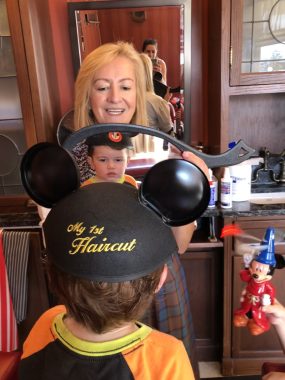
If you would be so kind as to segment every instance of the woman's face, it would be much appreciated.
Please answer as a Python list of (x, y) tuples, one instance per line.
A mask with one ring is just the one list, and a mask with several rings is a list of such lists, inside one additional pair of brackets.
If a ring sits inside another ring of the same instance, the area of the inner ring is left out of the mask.
[(155, 45), (154, 45), (148, 44), (150, 45), (146, 45), (144, 52), (146, 54), (152, 59), (156, 58), (157, 53), (157, 49)]
[(135, 112), (136, 108), (136, 87), (135, 72), (133, 64), (128, 58), (122, 57), (118, 57), (97, 71), (94, 78), (90, 96), (90, 104), (97, 123), (101, 124), (108, 123), (130, 123)]

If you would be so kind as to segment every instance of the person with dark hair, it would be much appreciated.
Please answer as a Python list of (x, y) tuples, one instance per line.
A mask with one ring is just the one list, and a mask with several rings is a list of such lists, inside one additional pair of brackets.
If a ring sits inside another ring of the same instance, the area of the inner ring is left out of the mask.
[(147, 39), (143, 41), (142, 52), (146, 54), (151, 58), (153, 65), (154, 79), (161, 81), (165, 84), (167, 84), (167, 69), (165, 61), (160, 58), (157, 56), (158, 50), (158, 43), (156, 39)]
[(19, 380), (33, 380), (42, 378), (49, 380), (99, 379), (104, 380), (118, 379), (169, 380), (193, 380), (194, 376), (187, 353), (182, 342), (174, 337), (155, 330), (138, 321), (148, 307), (155, 293), (159, 291), (167, 276), (167, 263), (177, 248), (171, 229), (154, 213), (139, 202), (137, 188), (115, 183), (98, 183), (80, 188), (59, 201), (50, 211), (43, 226), (46, 242), (48, 275), (51, 289), (61, 304), (45, 312), (36, 323), (25, 342), (19, 370)]

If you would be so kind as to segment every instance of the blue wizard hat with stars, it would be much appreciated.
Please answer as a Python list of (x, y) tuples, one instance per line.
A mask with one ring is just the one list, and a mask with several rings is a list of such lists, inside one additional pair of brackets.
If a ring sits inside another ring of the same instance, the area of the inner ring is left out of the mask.
[(273, 227), (268, 227), (260, 246), (264, 246), (264, 249), (261, 250), (255, 261), (275, 267), (276, 265), (275, 253), (274, 240), (275, 232)]

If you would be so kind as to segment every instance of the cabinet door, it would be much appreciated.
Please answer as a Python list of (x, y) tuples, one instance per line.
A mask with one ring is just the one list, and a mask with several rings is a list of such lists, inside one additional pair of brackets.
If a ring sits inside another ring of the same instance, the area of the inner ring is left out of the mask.
[[(243, 375), (256, 375), (260, 374), (262, 364), (266, 361), (270, 361), (285, 362), (285, 358), (273, 325), (269, 331), (259, 336), (253, 336), (248, 332), (247, 328), (237, 328), (233, 326), (233, 312), (240, 306), (240, 296), (245, 284), (241, 280), (239, 275), (240, 271), (243, 267), (243, 257), (237, 254), (238, 238), (229, 236), (224, 239), (224, 324), (222, 372), (224, 376)], [(269, 216), (267, 217), (240, 217), (235, 221), (243, 231), (247, 234), (260, 239), (263, 237), (267, 227), (271, 226), (276, 228), (276, 240), (278, 240), (279, 231), (285, 233), (285, 219), (281, 216)], [(272, 279), (272, 282), (276, 290), (276, 295), (280, 302), (285, 303), (284, 282), (285, 284), (285, 271), (276, 269)], [(275, 252), (285, 254), (285, 249), (284, 245), (279, 245), (275, 244)], [(229, 218), (225, 218), (225, 225), (234, 222)]]
[[(272, 326), (269, 331), (258, 336), (252, 336), (249, 332), (247, 328), (239, 328), (233, 327), (233, 339), (232, 354), (233, 358), (267, 358), (267, 359), (280, 356), (280, 358), (284, 356), (274, 327)], [(239, 256), (235, 256), (233, 259), (233, 306), (232, 315), (235, 309), (240, 308), (240, 297), (242, 290), (246, 285), (240, 279), (239, 272), (244, 268), (243, 263), (243, 259)], [(276, 296), (281, 303), (285, 304), (284, 281), (285, 283), (284, 270), (275, 270), (272, 280), (272, 283), (276, 290)]]
[(222, 348), (222, 314), (223, 310), (222, 291), (222, 287), (223, 279), (222, 275), (223, 255), (223, 248), (206, 249), (202, 249), (195, 251), (194, 244), (190, 244), (190, 249), (183, 255), (180, 258), (185, 271), (189, 294), (196, 340), (197, 355), (199, 361), (213, 361), (220, 360)]
[(283, 21), (285, 14), (285, 4), (284, 0), (232, 0), (231, 5), (231, 43), (230, 62), (231, 66), (230, 75), (230, 86), (243, 85), (276, 84), (285, 83), (285, 37)]

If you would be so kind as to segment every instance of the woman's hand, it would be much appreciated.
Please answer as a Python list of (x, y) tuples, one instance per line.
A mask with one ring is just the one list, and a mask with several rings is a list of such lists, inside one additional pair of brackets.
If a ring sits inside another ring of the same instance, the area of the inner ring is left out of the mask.
[[(187, 249), (190, 241), (191, 241), (193, 234), (196, 228), (196, 224), (197, 223), (193, 222), (192, 223), (179, 227), (172, 227), (172, 230), (178, 246), (178, 252), (179, 254), (183, 254)], [(183, 159), (188, 161), (194, 164), (200, 168), (204, 173), (207, 177), (209, 180), (209, 174), (208, 167), (204, 161), (193, 153), (191, 152), (183, 152), (182, 155), (180, 151), (180, 155), (181, 154)]]
[(281, 372), (271, 372), (267, 374), (262, 377), (262, 380), (285, 380), (285, 373)]
[(262, 310), (266, 313), (268, 318), (273, 325), (284, 325), (285, 323), (285, 309), (283, 305), (281, 305), (277, 299), (275, 299), (273, 304), (267, 306), (263, 306)]
[(285, 309), (283, 305), (278, 302), (278, 300), (274, 299), (274, 303), (270, 305), (266, 306), (263, 306), (262, 309), (266, 314), (269, 320), (275, 328), (278, 335), (279, 340), (282, 346), (284, 352), (285, 354)]
[(204, 173), (209, 180), (209, 169), (205, 162), (199, 157), (193, 153), (188, 151), (188, 152), (186, 151), (182, 153), (182, 157), (183, 159), (192, 163), (199, 167)]

